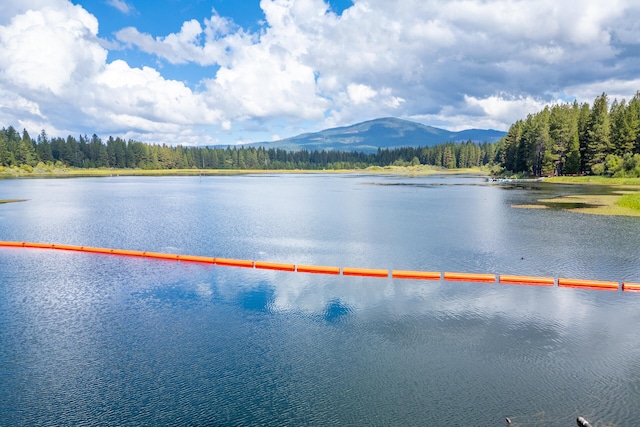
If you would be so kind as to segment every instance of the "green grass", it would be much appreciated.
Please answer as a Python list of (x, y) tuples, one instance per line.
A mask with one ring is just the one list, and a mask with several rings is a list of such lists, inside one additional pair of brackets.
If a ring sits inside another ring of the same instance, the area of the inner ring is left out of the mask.
[(615, 203), (619, 206), (635, 210), (640, 211), (640, 193), (635, 193), (631, 194), (625, 194)]
[[(577, 177), (558, 177), (544, 178), (544, 182), (564, 184), (577, 184), (610, 186), (611, 191), (602, 191), (608, 194), (582, 194), (559, 197), (552, 199), (542, 199), (537, 201), (544, 207), (552, 206), (574, 212), (599, 215), (630, 216), (640, 217), (640, 178), (612, 178), (600, 176), (579, 176)], [(513, 207), (528, 208), (541, 206), (519, 205)]]
[(544, 178), (544, 182), (575, 184), (590, 184), (613, 185), (640, 186), (640, 178), (615, 178), (600, 176), (561, 176), (557, 177)]

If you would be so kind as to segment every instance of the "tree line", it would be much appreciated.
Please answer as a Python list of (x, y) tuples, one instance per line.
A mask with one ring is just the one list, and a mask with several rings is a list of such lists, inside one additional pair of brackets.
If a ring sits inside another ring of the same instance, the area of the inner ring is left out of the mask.
[(488, 143), (477, 144), (470, 141), (463, 143), (447, 143), (429, 147), (408, 147), (389, 149), (380, 149), (374, 153), (316, 150), (287, 151), (282, 149), (247, 146), (207, 147), (195, 147), (156, 145), (110, 137), (104, 142), (97, 135), (61, 138), (48, 136), (44, 130), (35, 138), (31, 137), (26, 129), (21, 132), (10, 126), (0, 131), (0, 166), (16, 166), (31, 171), (35, 168), (45, 169), (70, 167), (79, 168), (109, 168), (158, 170), (171, 169), (261, 169), (265, 170), (284, 169), (303, 169), (308, 170), (365, 168), (370, 166), (411, 165), (423, 164), (451, 168), (463, 168), (483, 166), (493, 161), (495, 157), (495, 145)]
[(610, 104), (605, 92), (594, 100), (593, 105), (575, 102), (548, 106), (538, 113), (528, 115), (526, 119), (515, 122), (510, 128), (507, 134), (498, 144), (496, 161), (507, 171), (537, 176), (580, 174), (591, 174), (621, 177), (640, 177), (640, 91), (629, 102), (615, 100)]

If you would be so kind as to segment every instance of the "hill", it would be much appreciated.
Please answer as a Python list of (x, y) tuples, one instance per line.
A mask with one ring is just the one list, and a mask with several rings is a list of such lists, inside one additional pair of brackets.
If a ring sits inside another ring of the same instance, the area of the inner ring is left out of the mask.
[(261, 146), (267, 148), (278, 148), (291, 151), (308, 150), (325, 150), (375, 152), (379, 148), (387, 148), (431, 146), (447, 142), (465, 142), (470, 140), (477, 143), (484, 142), (496, 142), (507, 133), (495, 130), (472, 129), (454, 132), (410, 121), (394, 118), (381, 118), (343, 127), (339, 127), (312, 133), (306, 133), (289, 138), (276, 141), (252, 143), (248, 146)]

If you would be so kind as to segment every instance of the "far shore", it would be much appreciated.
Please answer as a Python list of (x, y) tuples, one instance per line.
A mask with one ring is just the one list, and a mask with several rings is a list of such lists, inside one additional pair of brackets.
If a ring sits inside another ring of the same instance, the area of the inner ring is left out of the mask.
[(439, 174), (460, 174), (489, 175), (489, 171), (479, 168), (457, 169), (448, 169), (425, 165), (415, 166), (388, 166), (384, 167), (372, 166), (362, 169), (324, 169), (320, 170), (298, 169), (279, 169), (275, 170), (267, 169), (156, 169), (152, 170), (140, 169), (120, 169), (104, 168), (88, 169), (66, 168), (39, 169), (35, 168), (31, 171), (16, 167), (0, 169), (0, 178), (56, 178), (79, 177), (145, 176), (216, 176), (262, 174), (382, 174), (416, 176), (423, 176)]

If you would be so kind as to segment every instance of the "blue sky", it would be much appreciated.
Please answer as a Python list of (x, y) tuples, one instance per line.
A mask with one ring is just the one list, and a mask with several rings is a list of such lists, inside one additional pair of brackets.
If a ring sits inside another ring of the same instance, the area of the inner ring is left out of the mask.
[(4, 0), (0, 5), (0, 126), (13, 126), (36, 134), (43, 129), (51, 136), (87, 134), (110, 135), (152, 143), (193, 145), (230, 144), (271, 140), (381, 117), (394, 116), (452, 130), (487, 128), (506, 130), (511, 123), (551, 103), (571, 101), (590, 102), (602, 92), (619, 99), (633, 97), (640, 87), (640, 4), (632, 0), (404, 0), (400, 2), (373, 0)]

